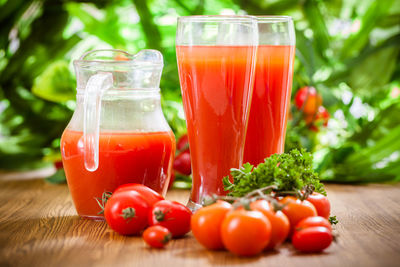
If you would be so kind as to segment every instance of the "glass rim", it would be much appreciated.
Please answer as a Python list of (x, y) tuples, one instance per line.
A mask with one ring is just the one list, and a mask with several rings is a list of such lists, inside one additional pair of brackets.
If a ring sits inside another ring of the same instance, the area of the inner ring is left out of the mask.
[(182, 16), (178, 17), (178, 22), (223, 22), (227, 20), (229, 21), (240, 22), (251, 22), (256, 21), (255, 16), (245, 15), (194, 15), (190, 16)]
[(257, 20), (258, 23), (267, 23), (284, 22), (289, 22), (293, 21), (293, 18), (291, 16), (279, 15), (259, 15), (255, 16), (254, 16)]
[[(129, 67), (132, 66), (144, 65), (149, 66), (163, 66), (163, 63), (147, 62), (142, 62), (142, 61), (139, 63), (134, 60), (134, 55), (126, 51), (119, 49), (96, 49), (85, 52), (79, 59), (73, 60), (73, 65), (75, 66), (84, 67), (88, 67), (99, 64), (108, 65), (117, 65), (121, 66), (121, 65)], [(127, 56), (127, 60), (117, 60), (112, 58), (108, 59), (84, 59), (86, 56), (92, 53), (96, 53), (99, 52), (106, 52), (119, 53), (123, 54)]]

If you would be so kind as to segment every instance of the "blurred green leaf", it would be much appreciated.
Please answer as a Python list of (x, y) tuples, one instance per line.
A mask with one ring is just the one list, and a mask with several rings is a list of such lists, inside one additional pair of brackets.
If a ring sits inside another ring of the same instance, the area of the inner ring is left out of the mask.
[(55, 102), (64, 102), (70, 100), (74, 100), (76, 92), (74, 85), (75, 81), (70, 72), (67, 61), (56, 61), (48, 66), (44, 72), (39, 76), (35, 79), (34, 84), (32, 88), (32, 92), (36, 95), (44, 99)]
[(344, 59), (353, 56), (365, 46), (369, 40), (369, 36), (371, 32), (375, 27), (386, 15), (393, 4), (393, 0), (387, 0), (383, 1), (372, 1), (370, 5), (363, 16), (360, 17), (360, 29), (355, 33), (351, 35), (344, 42), (343, 48), (341, 50), (341, 58)]
[(310, 24), (310, 28), (312, 29), (314, 34), (313, 39), (316, 45), (316, 49), (315, 52), (319, 54), (321, 58), (325, 58), (325, 51), (329, 48), (330, 44), (330, 40), (328, 30), (326, 26), (326, 17), (324, 17), (321, 11), (321, 1), (315, 0), (306, 0), (303, 8), (305, 15), (308, 19)]
[(370, 55), (360, 62), (359, 67), (350, 70), (349, 85), (359, 93), (363, 95), (371, 95), (371, 88), (375, 91), (384, 89), (384, 86), (389, 82), (394, 71), (398, 60), (397, 58), (400, 50), (400, 46), (391, 46), (393, 47), (388, 47)]

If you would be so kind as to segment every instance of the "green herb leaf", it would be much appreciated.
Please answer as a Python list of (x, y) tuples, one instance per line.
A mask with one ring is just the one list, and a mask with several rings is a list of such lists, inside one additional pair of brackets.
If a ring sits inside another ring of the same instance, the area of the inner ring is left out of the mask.
[(233, 183), (229, 180), (229, 176), (223, 178), (223, 182), (225, 190), (230, 191), (229, 195), (239, 197), (241, 197), (254, 190), (272, 185), (276, 187), (274, 191), (278, 192), (302, 190), (307, 187), (313, 187), (315, 191), (326, 195), (326, 193), (323, 185), (319, 180), (318, 174), (313, 170), (312, 165), (313, 160), (312, 155), (303, 149), (302, 150), (292, 149), (289, 153), (275, 154), (265, 159), (265, 161), (256, 167), (248, 163), (244, 164), (240, 169), (231, 169), (231, 176), (233, 179)]
[(333, 225), (335, 225), (339, 222), (336, 217), (337, 216), (330, 216), (329, 218), (329, 222)]

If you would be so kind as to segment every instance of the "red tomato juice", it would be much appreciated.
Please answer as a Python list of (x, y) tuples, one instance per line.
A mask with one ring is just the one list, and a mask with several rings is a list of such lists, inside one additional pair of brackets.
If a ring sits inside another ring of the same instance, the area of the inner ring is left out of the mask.
[(286, 130), (287, 119), (287, 115), (290, 104), (290, 100), (293, 71), (293, 63), (295, 50), (295, 46), (273, 46), (263, 45), (258, 47), (258, 51), (254, 86), (246, 139), (244, 158), (243, 163), (249, 162), (254, 165), (258, 165), (267, 157), (276, 153), (283, 153)]
[(222, 195), (226, 193), (223, 189), (222, 178), (230, 173), (230, 168), (238, 168), (242, 163), (247, 120), (251, 98), (252, 83), (254, 76), (252, 72), (252, 61), (256, 47), (252, 46), (177, 46), (177, 54), (179, 73), (185, 113), (186, 117), (192, 165), (193, 182), (192, 186), (191, 201), (199, 204), (204, 196), (215, 194)]
[(83, 132), (67, 130), (63, 133), (61, 140), (61, 150), (63, 159), (63, 163), (69, 188), (79, 216), (96, 218), (102, 216), (97, 213), (102, 210), (94, 198), (101, 198), (103, 192), (108, 191), (113, 192), (118, 186), (128, 183), (140, 183), (145, 185), (164, 195), (167, 189), (171, 172), (173, 158), (175, 151), (175, 139), (172, 132), (155, 132), (143, 133), (139, 132), (125, 133), (100, 133), (99, 142), (99, 166), (97, 170), (93, 172), (87, 171), (84, 166), (83, 141)]

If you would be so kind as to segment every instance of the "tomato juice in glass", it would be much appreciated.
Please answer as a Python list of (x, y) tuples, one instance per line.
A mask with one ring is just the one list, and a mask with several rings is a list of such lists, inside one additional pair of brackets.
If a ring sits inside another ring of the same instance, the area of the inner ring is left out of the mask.
[(295, 47), (294, 31), (292, 21), (290, 17), (280, 16), (269, 16), (267, 17), (258, 17), (259, 33), (259, 41), (253, 93), (247, 132), (243, 163), (249, 162), (254, 165), (257, 165), (272, 154), (284, 152), (284, 146), (286, 130), (288, 109), (290, 108), (290, 99), (292, 82)]
[(258, 165), (267, 157), (276, 153), (283, 153), (287, 120), (287, 114), (290, 104), (291, 87), (293, 71), (293, 58), (295, 46), (276, 46), (262, 45), (258, 47), (256, 69), (255, 79), (251, 106), (247, 132), (245, 150), (243, 162), (249, 162), (254, 165)]
[(222, 178), (230, 173), (231, 168), (238, 168), (242, 163), (242, 159), (248, 113), (248, 107), (251, 100), (252, 64), (251, 58), (255, 48), (250, 46), (177, 46), (177, 54), (181, 86), (189, 139), (193, 179), (191, 201), (200, 203), (202, 196), (215, 194), (222, 195), (226, 193), (223, 189)]

